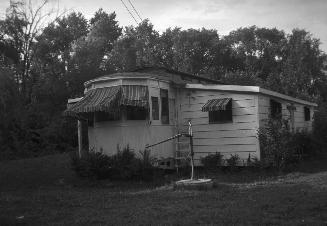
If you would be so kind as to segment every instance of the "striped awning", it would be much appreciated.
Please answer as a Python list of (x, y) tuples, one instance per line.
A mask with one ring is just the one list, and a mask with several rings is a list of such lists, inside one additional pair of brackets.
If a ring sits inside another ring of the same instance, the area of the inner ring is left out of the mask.
[(216, 99), (208, 100), (208, 102), (202, 107), (202, 111), (205, 112), (211, 111), (226, 110), (227, 105), (232, 102), (232, 98), (224, 98), (220, 99)]
[(87, 92), (84, 98), (74, 104), (70, 105), (64, 113), (65, 116), (75, 116), (80, 113), (99, 112), (101, 111), (106, 112), (110, 112), (114, 113), (120, 111), (120, 106), (124, 105), (127, 106), (134, 106), (148, 108), (148, 86), (130, 85), (125, 85), (123, 86), (117, 86), (93, 89)]
[(148, 108), (149, 103), (148, 102), (148, 88), (147, 86), (133, 85), (123, 85), (122, 88), (122, 95), (120, 100), (119, 105), (130, 106), (134, 106)]

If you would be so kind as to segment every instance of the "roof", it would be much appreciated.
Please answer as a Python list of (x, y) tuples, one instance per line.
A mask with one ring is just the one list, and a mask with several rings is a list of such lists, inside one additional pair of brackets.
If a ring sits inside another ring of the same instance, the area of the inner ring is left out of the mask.
[(262, 94), (278, 98), (294, 102), (315, 107), (318, 106), (316, 103), (311, 102), (296, 98), (286, 95), (273, 91), (268, 90), (257, 86), (250, 86), (230, 85), (213, 85), (193, 84), (186, 84), (185, 88), (188, 89), (210, 90), (228, 91), (233, 92), (261, 93)]
[[(164, 67), (141, 67), (129, 72), (123, 72), (115, 73), (98, 77), (96, 78), (85, 82), (84, 85), (87, 86), (93, 83), (97, 82), (101, 82), (114, 79), (133, 78), (157, 78), (161, 76), (156, 73), (156, 71), (161, 71), (170, 74), (177, 75), (191, 79), (194, 79), (212, 84), (223, 84), (223, 83), (217, 80), (212, 79), (199, 76), (166, 68)], [(168, 81), (167, 77), (166, 78)]]
[(182, 75), (180, 76), (185, 76), (190, 78), (197, 79), (205, 81), (216, 84), (224, 84), (224, 83), (218, 80), (208, 78), (192, 74), (184, 72), (179, 71), (177, 70), (169, 69), (165, 67), (155, 66), (143, 66), (145, 67), (141, 67), (134, 70), (136, 72), (147, 71), (160, 70), (164, 71), (168, 73)]

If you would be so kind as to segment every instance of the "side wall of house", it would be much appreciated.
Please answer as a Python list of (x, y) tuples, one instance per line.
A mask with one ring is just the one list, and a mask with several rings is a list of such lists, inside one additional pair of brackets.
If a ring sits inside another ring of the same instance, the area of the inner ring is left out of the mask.
[[(144, 81), (129, 79), (131, 80), (123, 80), (120, 84), (127, 85), (147, 85), (149, 88), (149, 104), (150, 108), (149, 110), (148, 119), (144, 120), (125, 120), (115, 121), (95, 122), (93, 127), (89, 127), (89, 147), (98, 151), (102, 150), (106, 154), (111, 155), (117, 153), (117, 144), (122, 148), (129, 145), (129, 147), (137, 152), (145, 150), (145, 144), (153, 144), (163, 140), (174, 135), (175, 131), (174, 121), (175, 107), (175, 93), (173, 88), (169, 84), (169, 83), (156, 80), (142, 80)], [(174, 143), (172, 142), (167, 142), (151, 148), (151, 156), (157, 158), (174, 157)], [(168, 90), (169, 106), (169, 117), (170, 121), (169, 124), (161, 124), (161, 112), (160, 89), (164, 89)], [(151, 97), (158, 97), (159, 101), (159, 120), (152, 120), (152, 108)]]
[[(148, 121), (128, 121), (124, 122), (107, 122), (95, 123), (94, 127), (89, 127), (89, 147), (94, 149), (98, 151), (102, 151), (106, 154), (111, 155), (117, 153), (117, 144), (122, 148), (128, 145), (132, 149), (138, 154), (138, 151), (143, 151), (145, 148), (145, 144), (150, 144), (154, 142), (160, 141), (163, 137), (170, 136), (173, 132), (171, 127), (168, 126), (157, 128), (148, 124)], [(165, 143), (152, 149), (151, 155), (158, 158), (169, 157), (173, 157), (173, 147), (171, 143)]]
[[(270, 111), (271, 110), (270, 105), (270, 100), (272, 99), (282, 104), (282, 115), (283, 119), (290, 120), (290, 113), (288, 109), (287, 108), (288, 105), (294, 105), (296, 109), (294, 112), (294, 125), (295, 131), (305, 130), (310, 131), (312, 130), (312, 124), (313, 120), (314, 108), (311, 106), (306, 105), (293, 102), (275, 97), (271, 97), (267, 95), (259, 94), (259, 120), (260, 126), (265, 126), (266, 123), (269, 117)], [(310, 111), (310, 119), (309, 121), (305, 121), (304, 111), (304, 107), (309, 107)]]
[[(194, 149), (196, 161), (198, 165), (200, 158), (210, 154), (218, 152), (222, 154), (225, 158), (229, 158), (233, 154), (237, 154), (241, 160), (241, 164), (246, 163), (248, 156), (260, 158), (259, 145), (257, 137), (257, 131), (259, 126), (258, 115), (258, 95), (256, 94), (240, 93), (210, 90), (205, 90), (185, 89), (180, 92), (180, 102), (179, 106), (180, 118), (179, 123), (181, 127), (187, 128), (188, 122), (190, 119), (193, 127)], [(209, 112), (202, 112), (202, 107), (211, 99), (218, 99), (220, 98), (232, 98), (232, 117), (233, 121), (228, 123), (213, 124), (209, 124)]]

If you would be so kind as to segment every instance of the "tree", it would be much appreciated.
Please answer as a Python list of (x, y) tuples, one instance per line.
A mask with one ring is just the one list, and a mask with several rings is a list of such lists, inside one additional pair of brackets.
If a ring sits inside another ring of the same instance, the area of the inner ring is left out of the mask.
[(107, 68), (112, 68), (116, 71), (131, 70), (141, 66), (157, 65), (159, 64), (158, 53), (159, 33), (154, 29), (152, 24), (148, 20), (143, 20), (137, 27), (129, 26), (131, 27), (126, 27), (123, 34), (115, 43), (113, 50), (106, 61)]
[(105, 12), (100, 8), (95, 14), (95, 15), (90, 21), (90, 27), (88, 33), (84, 36), (80, 38), (74, 43), (72, 60), (73, 68), (71, 74), (74, 78), (78, 80), (80, 84), (77, 90), (82, 91), (84, 82), (95, 77), (100, 76), (111, 70), (107, 68), (104, 63), (113, 47), (114, 42), (116, 41), (121, 34), (122, 29), (119, 27), (115, 12), (109, 14)]
[(15, 75), (17, 84), (21, 85), (20, 89), (24, 97), (28, 99), (27, 84), (28, 80), (30, 76), (31, 62), (33, 57), (33, 49), (36, 37), (39, 35), (48, 19), (51, 14), (54, 13), (54, 9), (50, 10), (45, 13), (42, 11), (49, 2), (49, 0), (43, 0), (39, 5), (35, 6), (32, 3), (32, 1), (27, 2), (20, 0), (16, 1), (10, 1), (10, 5), (6, 12), (6, 16), (5, 19), (0, 21), (0, 33), (4, 41), (11, 44), (17, 51), (20, 58), (17, 66), (16, 75)]
[(244, 70), (249, 72), (258, 73), (259, 77), (265, 80), (270, 73), (280, 73), (280, 68), (284, 45), (286, 44), (286, 38), (284, 32), (276, 29), (276, 28), (269, 29), (267, 28), (259, 28), (255, 26), (250, 27), (240, 28), (232, 32), (224, 38), (228, 44), (232, 55), (236, 59), (235, 63), (238, 65), (237, 70)]
[[(193, 29), (183, 30), (176, 28), (174, 29), (167, 29), (160, 38), (162, 39), (161, 46), (162, 54), (163, 64), (167, 65), (171, 64), (174, 69), (187, 72), (194, 74), (203, 74), (209, 71), (209, 68), (214, 65), (216, 60), (215, 56), (219, 51), (216, 50), (219, 48), (219, 38), (218, 34), (216, 30), (208, 30), (203, 28), (200, 30)], [(170, 43), (167, 39), (171, 39)]]
[(285, 50), (282, 63), (282, 71), (281, 82), (284, 89), (284, 93), (293, 96), (310, 99), (315, 98), (319, 95), (318, 90), (320, 82), (326, 82), (326, 76), (322, 71), (324, 59), (326, 59), (326, 57), (319, 48), (320, 43), (319, 39), (313, 38), (311, 34), (307, 31), (298, 29), (294, 29), (288, 37), (288, 41)]

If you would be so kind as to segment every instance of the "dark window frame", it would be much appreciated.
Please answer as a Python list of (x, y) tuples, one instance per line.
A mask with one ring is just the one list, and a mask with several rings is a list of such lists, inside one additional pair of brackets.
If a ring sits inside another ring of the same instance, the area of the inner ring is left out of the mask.
[(306, 121), (310, 121), (311, 119), (311, 111), (309, 107), (304, 106), (304, 120)]
[(151, 96), (152, 113), (152, 120), (159, 120), (159, 97)]
[(226, 106), (226, 110), (210, 111), (208, 112), (209, 124), (216, 124), (231, 123), (233, 122), (232, 101), (230, 101)]
[(281, 119), (282, 117), (282, 103), (279, 102), (273, 99), (270, 99), (270, 117), (273, 119)]
[(170, 124), (169, 117), (169, 102), (168, 89), (160, 89), (160, 93), (161, 107), (161, 123), (164, 124)]

